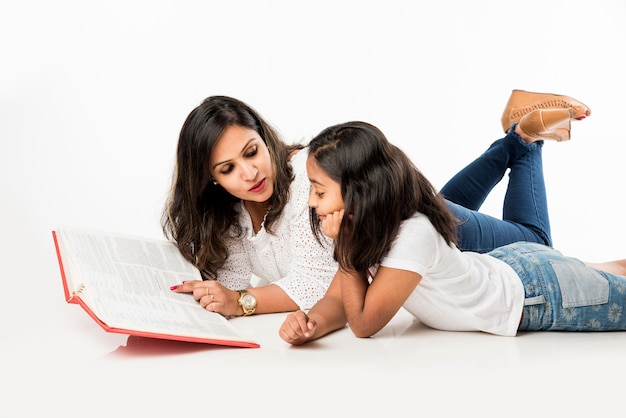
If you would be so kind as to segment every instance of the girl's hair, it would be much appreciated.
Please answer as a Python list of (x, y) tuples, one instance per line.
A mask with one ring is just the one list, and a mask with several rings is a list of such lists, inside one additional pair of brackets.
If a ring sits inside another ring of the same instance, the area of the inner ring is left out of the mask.
[(238, 222), (238, 205), (241, 200), (233, 196), (220, 186), (212, 182), (210, 163), (212, 151), (225, 130), (231, 126), (239, 126), (251, 129), (258, 133), (268, 148), (275, 176), (274, 191), (270, 199), (270, 207), (265, 219), (265, 227), (269, 234), (289, 199), (289, 188), (294, 176), (289, 160), (291, 152), (300, 149), (302, 145), (287, 145), (276, 131), (251, 107), (239, 100), (224, 96), (213, 96), (207, 98), (189, 114), (182, 127), (179, 138), (172, 186), (163, 212), (161, 224), (166, 237), (175, 240), (182, 255), (211, 278), (216, 278), (218, 270), (229, 256), (226, 241), (231, 238), (241, 237), (243, 232)]
[[(442, 197), (403, 151), (389, 142), (381, 131), (371, 124), (356, 121), (340, 124), (327, 128), (310, 141), (309, 155), (332, 179), (340, 184), (345, 212), (335, 244), (334, 258), (342, 268), (365, 274), (369, 267), (380, 262), (388, 252), (398, 233), (402, 222), (419, 212), (427, 217), (449, 246), (456, 243), (456, 221)], [(311, 224), (316, 236), (320, 237), (321, 231), (319, 219), (312, 207), (311, 212)]]

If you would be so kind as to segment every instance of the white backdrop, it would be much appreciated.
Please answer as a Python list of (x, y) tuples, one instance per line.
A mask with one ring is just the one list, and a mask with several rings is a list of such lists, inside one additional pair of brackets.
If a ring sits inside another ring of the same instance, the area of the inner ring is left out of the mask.
[[(291, 141), (307, 140), (327, 125), (355, 118), (378, 124), (390, 139), (405, 149), (437, 187), (501, 135), (500, 115), (512, 89), (565, 93), (591, 106), (593, 116), (573, 125), (572, 142), (545, 144), (545, 167), (556, 248), (590, 261), (626, 257), (621, 237), (626, 231), (622, 214), (624, 166), (620, 153), (625, 138), (622, 127), (625, 63), (624, 59), (626, 3), (617, 0), (501, 1), (326, 1), (149, 1), (29, 0), (20, 2), (3, 1), (0, 7), (0, 138), (2, 146), (0, 172), (2, 235), (1, 253), (5, 289), (0, 296), (1, 321), (11, 321), (30, 310), (24, 299), (40, 304), (51, 298), (62, 299), (62, 289), (50, 231), (59, 225), (68, 224), (161, 238), (160, 216), (172, 172), (178, 132), (187, 114), (208, 95), (221, 94), (236, 96), (252, 105)], [(483, 210), (499, 217), (502, 189), (498, 189)]]

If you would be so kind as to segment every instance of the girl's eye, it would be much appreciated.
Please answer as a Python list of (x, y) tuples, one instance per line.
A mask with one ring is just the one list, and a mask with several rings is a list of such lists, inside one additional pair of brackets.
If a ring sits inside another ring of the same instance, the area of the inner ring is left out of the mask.
[(255, 145), (250, 148), (250, 150), (244, 155), (248, 158), (255, 156), (258, 152), (258, 147)]
[(315, 195), (319, 198), (321, 198), (324, 194), (324, 192), (315, 192)]

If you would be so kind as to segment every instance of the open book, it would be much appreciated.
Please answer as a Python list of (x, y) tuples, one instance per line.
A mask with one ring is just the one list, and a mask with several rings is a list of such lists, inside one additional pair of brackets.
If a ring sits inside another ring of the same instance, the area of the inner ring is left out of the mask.
[(201, 280), (201, 273), (181, 255), (174, 243), (164, 240), (148, 239), (107, 232), (70, 227), (63, 227), (52, 231), (60, 268), (66, 301), (80, 305), (106, 332), (118, 333), (164, 339), (243, 347), (259, 347), (259, 344), (241, 335), (224, 316), (206, 310), (189, 294), (179, 294), (170, 290), (171, 286), (179, 284), (184, 280)]

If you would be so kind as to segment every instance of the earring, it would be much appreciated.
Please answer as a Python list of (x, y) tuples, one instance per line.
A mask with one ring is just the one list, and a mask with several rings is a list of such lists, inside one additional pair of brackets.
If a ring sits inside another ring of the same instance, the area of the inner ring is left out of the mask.
[(218, 185), (217, 181), (213, 180), (212, 182), (214, 185)]

